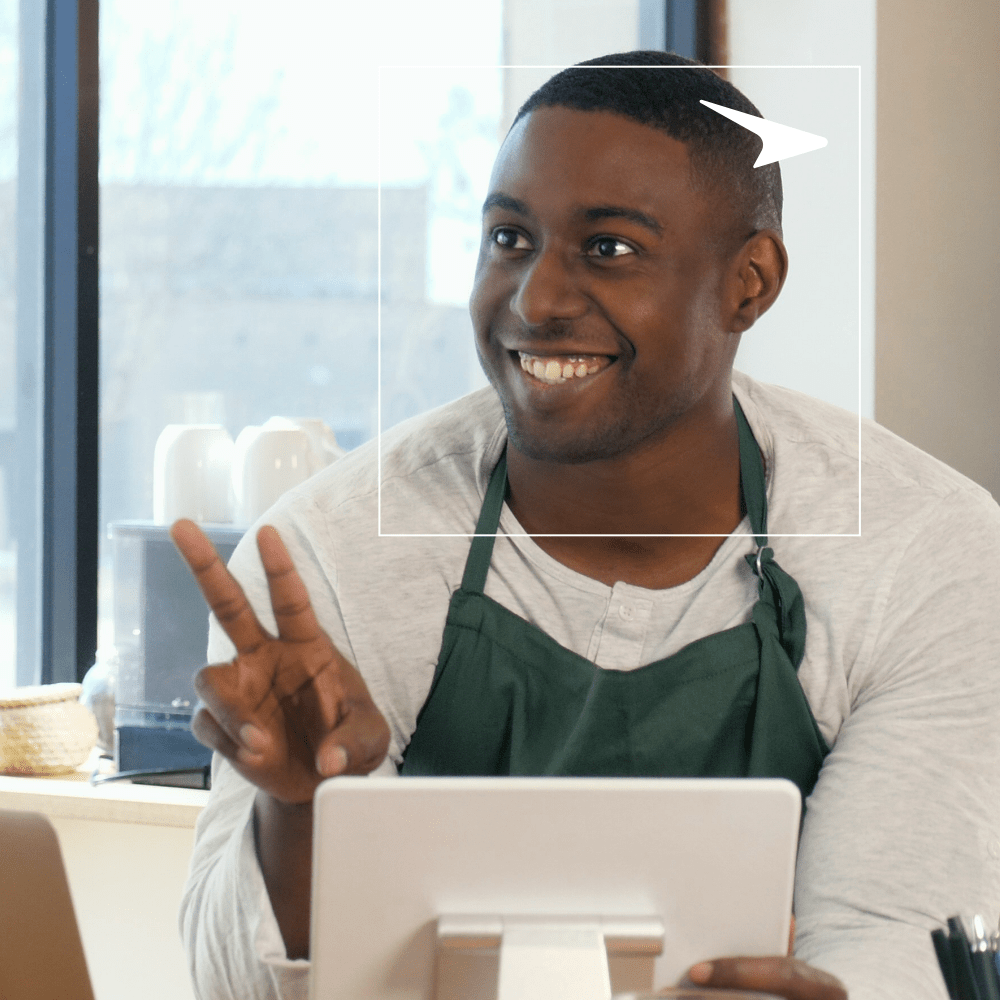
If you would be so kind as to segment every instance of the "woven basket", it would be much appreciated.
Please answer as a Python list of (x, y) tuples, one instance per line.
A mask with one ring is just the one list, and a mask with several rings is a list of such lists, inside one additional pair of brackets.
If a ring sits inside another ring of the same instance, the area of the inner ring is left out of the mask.
[(0, 695), (0, 772), (16, 775), (49, 775), (73, 771), (85, 761), (96, 743), (98, 732), (97, 722), (91, 710), (78, 701), (82, 689), (80, 684), (60, 683), (38, 686), (17, 688)]

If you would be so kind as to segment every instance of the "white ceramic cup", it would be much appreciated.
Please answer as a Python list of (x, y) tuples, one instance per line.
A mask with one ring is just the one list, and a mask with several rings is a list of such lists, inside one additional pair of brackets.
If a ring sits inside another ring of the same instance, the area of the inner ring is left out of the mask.
[(340, 447), (332, 430), (321, 418), (292, 418), (273, 416), (267, 420), (263, 426), (265, 430), (276, 429), (298, 429), (305, 432), (309, 441), (309, 453), (308, 457), (309, 475), (313, 475), (344, 455), (346, 451)]
[[(291, 423), (306, 432), (310, 442), (310, 475), (314, 474), (346, 454), (346, 450), (339, 446), (333, 431), (321, 418), (294, 418)], [(267, 422), (269, 426), (275, 418)]]
[(154, 453), (153, 486), (153, 519), (158, 524), (170, 524), (179, 517), (186, 517), (198, 522), (228, 522), (232, 520), (231, 477), (233, 442), (227, 430), (221, 425), (189, 425), (173, 424), (165, 427), (157, 441)]
[(274, 426), (270, 421), (263, 426), (248, 426), (241, 431), (235, 442), (232, 469), (232, 485), (235, 504), (234, 519), (238, 524), (249, 525), (258, 519), (283, 493), (307, 479), (312, 473), (309, 435), (298, 427), (281, 424)]

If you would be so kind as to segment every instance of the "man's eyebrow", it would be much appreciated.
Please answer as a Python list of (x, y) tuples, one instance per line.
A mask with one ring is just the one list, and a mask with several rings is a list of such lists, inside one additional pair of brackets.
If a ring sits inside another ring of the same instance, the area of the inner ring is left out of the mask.
[(621, 206), (598, 206), (586, 210), (583, 214), (586, 221), (596, 221), (611, 218), (622, 218), (633, 222), (648, 229), (658, 236), (662, 234), (663, 228), (654, 218), (639, 210)]
[(498, 192), (489, 195), (484, 202), (482, 209), (483, 214), (494, 208), (499, 208), (520, 214), (526, 216), (530, 216), (531, 212), (525, 203), (508, 195)]
[[(611, 218), (623, 218), (642, 226), (658, 236), (662, 235), (663, 227), (652, 217), (640, 210), (622, 206), (607, 205), (609, 206), (596, 206), (585, 210), (582, 215), (588, 222)], [(483, 205), (483, 215), (494, 207), (530, 217), (532, 213), (526, 203), (500, 192), (494, 192), (487, 197)]]

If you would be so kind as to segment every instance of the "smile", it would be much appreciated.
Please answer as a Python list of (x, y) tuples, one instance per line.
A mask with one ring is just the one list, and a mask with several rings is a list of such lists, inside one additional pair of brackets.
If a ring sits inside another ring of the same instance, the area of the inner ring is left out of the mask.
[(542, 382), (549, 385), (561, 384), (574, 379), (579, 379), (595, 374), (610, 365), (612, 359), (606, 356), (540, 356), (518, 351), (520, 365), (525, 372)]

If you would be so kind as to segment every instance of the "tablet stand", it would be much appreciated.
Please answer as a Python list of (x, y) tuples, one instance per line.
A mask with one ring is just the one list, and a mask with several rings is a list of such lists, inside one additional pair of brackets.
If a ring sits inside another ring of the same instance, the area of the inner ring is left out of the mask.
[(437, 919), (438, 948), (468, 951), (500, 949), (497, 1000), (608, 1000), (611, 996), (608, 956), (656, 956), (662, 952), (664, 931), (662, 922), (657, 918), (504, 917), (448, 916)]

